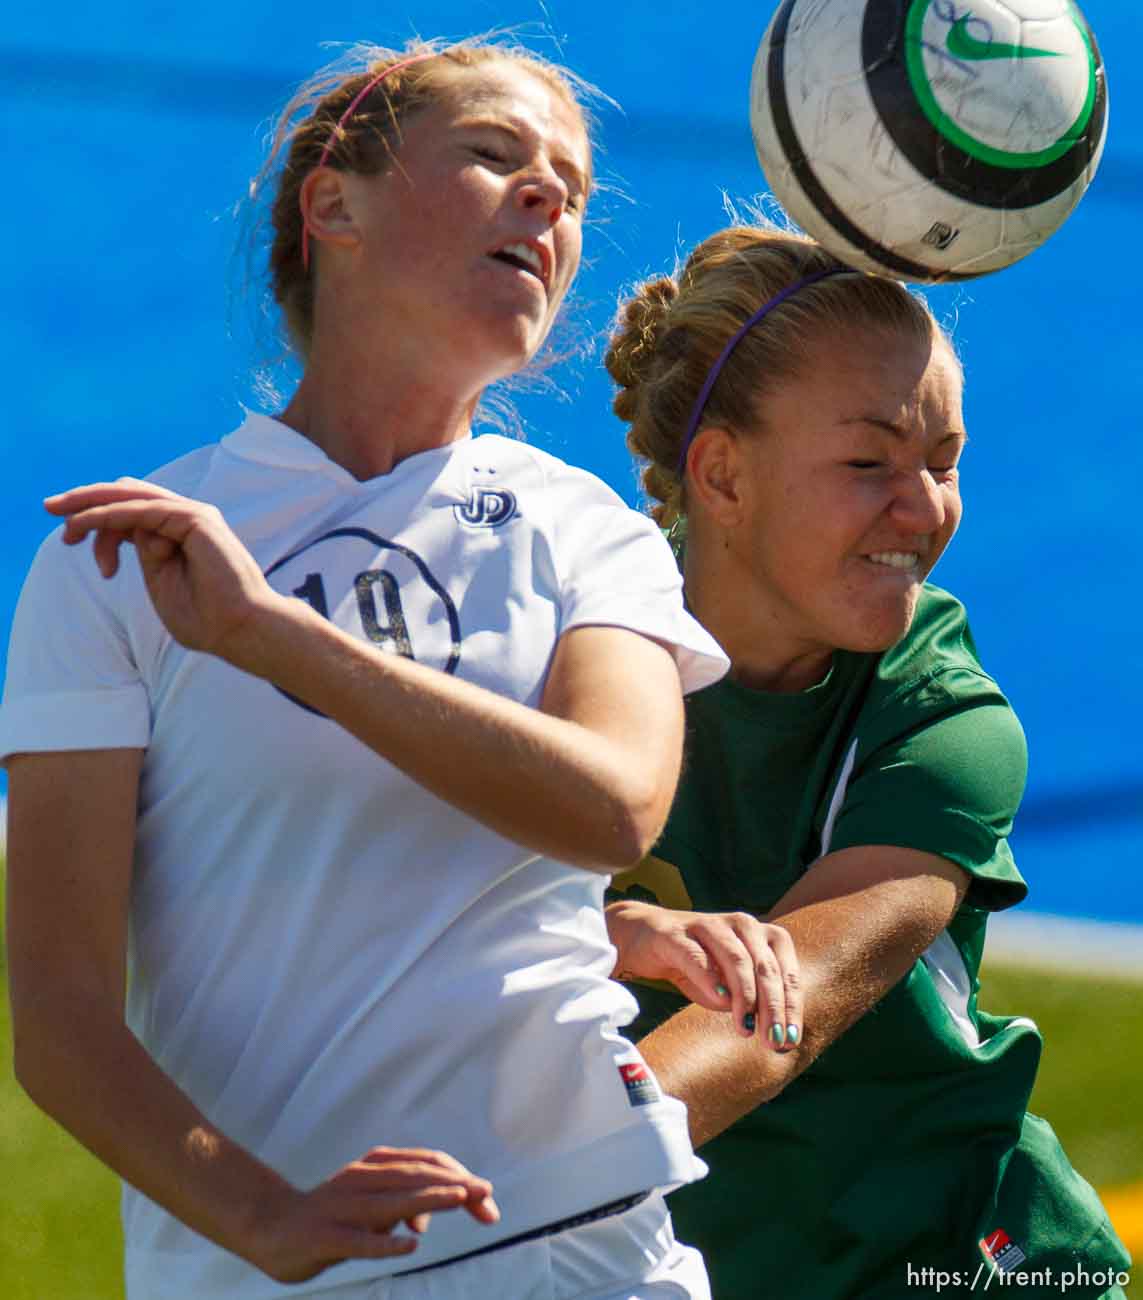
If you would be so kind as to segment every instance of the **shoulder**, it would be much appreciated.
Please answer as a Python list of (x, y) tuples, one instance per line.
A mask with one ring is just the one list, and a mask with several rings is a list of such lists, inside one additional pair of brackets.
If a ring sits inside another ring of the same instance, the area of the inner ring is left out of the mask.
[(481, 435), (467, 445), (469, 493), (487, 488), (509, 493), (511, 509), (527, 519), (546, 540), (554, 556), (557, 571), (565, 576), (572, 568), (603, 563), (608, 568), (624, 564), (662, 566), (678, 577), (668, 545), (650, 516), (635, 509), (598, 476), (537, 448), (497, 435)]
[(523, 479), (533, 478), (546, 491), (568, 499), (580, 498), (585, 504), (606, 506), (636, 514), (611, 487), (595, 474), (524, 442), (494, 434), (485, 434), (472, 439), (466, 446), (465, 454), (474, 472), (490, 468)]
[(981, 665), (963, 604), (946, 591), (926, 583), (922, 591), (911, 627), (905, 637), (879, 657), (869, 693), (868, 707), (886, 707), (911, 701), (916, 708), (960, 707), (975, 702), (991, 702), (1010, 707), (999, 686)]
[[(41, 544), (30, 567), (24, 590), (30, 600), (41, 590), (50, 602), (53, 590), (58, 594), (62, 583), (73, 594), (82, 589), (88, 591), (94, 600), (111, 607), (121, 602), (132, 603), (146, 595), (133, 548), (128, 546), (121, 549), (119, 574), (110, 581), (102, 578), (92, 558), (90, 545), (69, 546), (62, 543), (63, 525), (51, 531)], [(173, 460), (145, 475), (146, 480), (185, 495), (194, 495), (208, 473), (219, 446), (215, 443), (197, 449)]]
[(195, 496), (212, 469), (221, 451), (221, 443), (213, 443), (195, 449), (157, 468), (146, 475), (146, 480), (185, 496)]
[(880, 751), (900, 752), (903, 745), (926, 764), (991, 767), (994, 763), (1018, 776), (1021, 789), (1027, 760), (1027, 745), (1022, 727), (1002, 689), (980, 664), (963, 604), (944, 590), (925, 585), (909, 634), (878, 658), (861, 702), (853, 733), (858, 741), (858, 764)]
[(147, 481), (177, 492), (182, 497), (193, 497), (217, 504), (217, 495), (226, 495), (226, 485), (236, 477), (244, 483), (248, 473), (235, 474), (233, 467), (226, 473), (225, 465), (244, 465), (230, 456), (224, 440), (220, 442), (211, 442), (166, 462), (146, 475)]
[(938, 588), (926, 588), (908, 636), (877, 660), (853, 728), (845, 766), (833, 794), (829, 812), (840, 811), (831, 842), (833, 848), (886, 844), (934, 853), (957, 864), (975, 877), (968, 899), (973, 905), (995, 907), (1017, 902), (1025, 890), (1005, 844), (1022, 797), (1027, 773), (1027, 747), (1021, 724), (998, 686), (979, 664), (962, 604)]

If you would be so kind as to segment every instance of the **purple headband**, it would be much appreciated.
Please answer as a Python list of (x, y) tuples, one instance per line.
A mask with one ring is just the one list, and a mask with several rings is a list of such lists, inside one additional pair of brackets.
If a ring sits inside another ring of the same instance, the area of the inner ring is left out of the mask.
[(853, 273), (851, 268), (841, 266), (809, 275), (788, 286), (774, 296), (753, 313), (732, 336), (711, 368), (695, 402), (681, 448), (677, 469), (680, 476), (685, 474), (687, 455), (698, 429), (703, 412), (712, 390), (726, 362), (743, 337), (759, 322), (774, 309), (799, 290), (825, 278), (840, 274)]
[[(317, 164), (319, 168), (325, 166), (330, 154), (346, 123), (364, 99), (383, 81), (390, 75), (414, 64), (436, 56), (437, 51), (433, 51), (412, 56), (390, 65), (368, 82), (360, 92), (356, 95), (331, 131)], [(309, 264), (309, 225), (303, 211), (302, 252), (303, 267), (308, 270)]]

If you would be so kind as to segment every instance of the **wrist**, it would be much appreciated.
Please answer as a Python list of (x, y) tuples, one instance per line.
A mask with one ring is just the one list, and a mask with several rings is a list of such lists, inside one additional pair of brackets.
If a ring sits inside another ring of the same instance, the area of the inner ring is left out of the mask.
[(296, 652), (297, 637), (308, 630), (307, 625), (316, 619), (324, 624), (326, 620), (303, 601), (268, 590), (256, 600), (240, 626), (234, 629), (216, 653), (240, 670), (280, 685), (285, 685), (278, 678), (288, 670), (291, 653)]
[(628, 963), (634, 929), (639, 923), (641, 913), (645, 913), (649, 905), (634, 900), (622, 899), (609, 904), (605, 908), (605, 917), (609, 938), (617, 953), (617, 957), (611, 978), (620, 978)]
[(260, 1270), (272, 1276), (277, 1254), (282, 1224), (288, 1220), (290, 1211), (302, 1193), (269, 1167), (263, 1167), (260, 1184), (248, 1198), (233, 1206), (225, 1227), (226, 1240), (221, 1243)]

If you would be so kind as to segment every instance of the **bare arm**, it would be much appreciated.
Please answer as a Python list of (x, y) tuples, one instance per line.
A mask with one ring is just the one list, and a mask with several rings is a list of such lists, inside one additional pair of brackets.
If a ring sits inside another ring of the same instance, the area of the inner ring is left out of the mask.
[(279, 598), (278, 616), (267, 628), (257, 672), (331, 716), (377, 752), (434, 793), (504, 835), (536, 851), (601, 872), (632, 865), (651, 847), (666, 818), (678, 779), (683, 733), (682, 699), (677, 669), (668, 650), (638, 634), (611, 627), (580, 627), (565, 634), (558, 642), (539, 711), (399, 656), (383, 655), (321, 618), (300, 601)]
[(429, 1212), (465, 1206), (483, 1222), (496, 1218), (490, 1186), (441, 1153), (375, 1149), (312, 1191), (300, 1191), (218, 1131), (154, 1062), (124, 1023), (126, 930), (141, 750), (116, 750), (15, 756), (9, 761), (8, 948), (16, 1075), (31, 1098), (117, 1173), (199, 1232), (282, 1281), (304, 1280), (343, 1258), (403, 1255), (415, 1247), (415, 1238), (388, 1231), (404, 1221), (423, 1232)]
[(543, 853), (602, 872), (632, 865), (649, 849), (665, 821), (680, 765), (683, 724), (680, 684), (673, 658), (663, 646), (622, 628), (575, 628), (559, 640), (539, 711), (399, 656), (384, 655), (335, 627), (301, 601), (276, 594), (216, 509), (134, 480), (79, 489), (49, 500), (49, 509), (68, 518), (65, 542), (96, 533), (96, 558), (107, 577), (117, 568), (119, 544), (134, 542), (157, 613), (180, 643), (224, 658), (242, 670), (264, 678), (322, 711), (429, 790), (506, 836)]
[(692, 1141), (697, 1146), (711, 1139), (760, 1104), (772, 1098), (895, 985), (953, 917), (968, 885), (968, 874), (940, 856), (898, 847), (862, 846), (833, 852), (814, 865), (783, 897), (767, 918), (787, 929), (797, 948), (806, 1023), (800, 1044), (784, 1052), (767, 1051), (766, 1042), (737, 1035), (725, 1015), (696, 1006), (683, 1010), (645, 1037), (638, 1045), (666, 1091), (688, 1105)]

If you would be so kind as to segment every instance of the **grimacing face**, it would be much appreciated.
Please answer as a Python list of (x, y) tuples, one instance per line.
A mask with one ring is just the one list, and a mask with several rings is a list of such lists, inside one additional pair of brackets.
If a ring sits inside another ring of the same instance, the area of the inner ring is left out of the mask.
[(922, 584), (954, 535), (962, 514), (957, 465), (965, 442), (961, 369), (947, 342), (937, 334), (927, 343), (904, 334), (856, 328), (820, 339), (806, 354), (802, 372), (761, 404), (762, 429), (741, 441), (748, 468), (746, 523), (732, 543), (743, 550), (739, 558), (754, 582), (751, 598), (761, 602), (760, 615), (790, 654), (829, 656), (834, 650), (881, 651), (898, 641), (911, 625)]

